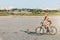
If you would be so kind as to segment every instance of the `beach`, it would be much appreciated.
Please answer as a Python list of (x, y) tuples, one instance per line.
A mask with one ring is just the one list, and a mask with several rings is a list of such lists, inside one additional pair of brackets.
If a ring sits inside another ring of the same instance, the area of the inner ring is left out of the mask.
[(39, 26), (40, 26), (40, 22), (42, 21), (44, 17), (42, 16), (0, 16), (0, 40), (60, 40), (60, 16), (49, 16), (52, 22), (52, 25), (56, 27), (57, 29), (57, 34), (55, 35), (46, 35), (48, 34), (42, 35), (36, 35), (35, 33), (31, 33), (31, 34), (26, 33), (26, 30), (29, 29), (29, 31), (34, 32), (35, 32), (35, 28)]

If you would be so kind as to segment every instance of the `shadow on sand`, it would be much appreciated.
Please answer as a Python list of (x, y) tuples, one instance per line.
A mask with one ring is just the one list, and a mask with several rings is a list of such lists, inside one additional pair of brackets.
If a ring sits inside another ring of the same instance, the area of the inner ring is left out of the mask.
[(24, 32), (30, 35), (44, 35), (42, 34), (37, 33), (35, 32), (31, 32), (30, 30), (30, 32), (22, 30), (19, 31)]

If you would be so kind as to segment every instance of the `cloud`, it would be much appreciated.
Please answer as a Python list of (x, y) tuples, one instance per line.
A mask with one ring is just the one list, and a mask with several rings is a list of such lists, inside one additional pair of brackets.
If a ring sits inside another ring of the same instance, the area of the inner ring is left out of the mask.
[(9, 6), (5, 9), (12, 9), (13, 7), (14, 6)]

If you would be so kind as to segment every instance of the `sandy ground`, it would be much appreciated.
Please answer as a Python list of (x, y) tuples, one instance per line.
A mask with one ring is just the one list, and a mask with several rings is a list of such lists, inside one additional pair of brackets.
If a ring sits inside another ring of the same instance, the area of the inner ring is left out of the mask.
[[(52, 25), (54, 25), (57, 29), (57, 34), (55, 35), (47, 35), (49, 34), (42, 35), (38, 35), (35, 33), (33, 32), (35, 32), (35, 28), (38, 26), (40, 26), (40, 22), (44, 19), (43, 18), (42, 16), (0, 16), (0, 40), (60, 40), (60, 16), (50, 16), (50, 18), (52, 21)], [(27, 28), (28, 29), (29, 27), (29, 30), (33, 33), (27, 34), (29, 33), (26, 33)]]

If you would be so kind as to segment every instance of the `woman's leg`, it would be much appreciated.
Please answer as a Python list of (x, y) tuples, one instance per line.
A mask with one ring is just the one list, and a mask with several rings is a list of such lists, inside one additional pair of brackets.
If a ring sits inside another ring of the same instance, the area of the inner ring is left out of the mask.
[(47, 31), (48, 33), (49, 31), (50, 23), (48, 21), (46, 25)]

